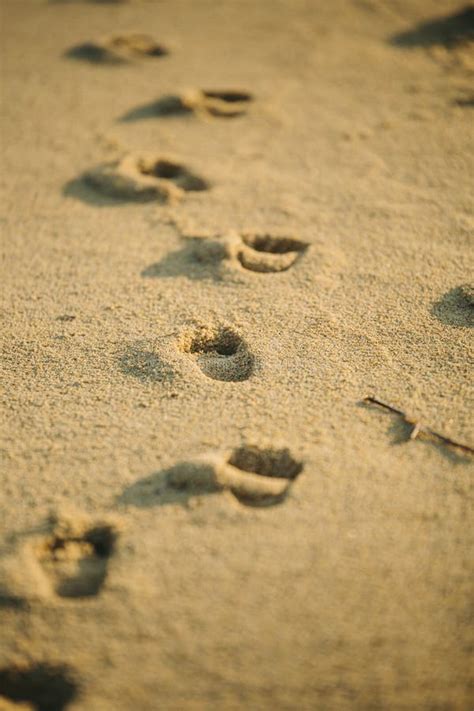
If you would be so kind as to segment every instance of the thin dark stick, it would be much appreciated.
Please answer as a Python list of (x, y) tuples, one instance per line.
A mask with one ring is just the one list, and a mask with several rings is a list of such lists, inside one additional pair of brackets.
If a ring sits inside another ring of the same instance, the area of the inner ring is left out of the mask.
[(428, 436), (436, 439), (447, 445), (461, 450), (470, 454), (474, 454), (474, 448), (460, 443), (435, 431), (430, 428), (422, 426), (419, 422), (413, 420), (404, 412), (376, 398), (370, 396), (364, 398), (364, 402), (378, 406), (393, 414), (400, 416), (406, 423), (412, 427), (410, 438), (412, 440), (416, 439), (420, 434), (424, 434)]

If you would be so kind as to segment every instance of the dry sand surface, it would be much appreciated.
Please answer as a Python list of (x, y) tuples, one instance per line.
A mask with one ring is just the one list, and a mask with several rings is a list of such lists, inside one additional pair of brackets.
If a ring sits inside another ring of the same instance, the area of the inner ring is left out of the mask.
[[(473, 231), (474, 7), (447, 0), (182, 0), (3, 0), (2, 29), (3, 361), (3, 408), (0, 522), (0, 708), (42, 711), (387, 710), (471, 711), (469, 677), (473, 636), (469, 522), (474, 438), (472, 422)], [(362, 399), (372, 396), (404, 412), (404, 416)], [(428, 432), (426, 427), (467, 446), (458, 448)]]

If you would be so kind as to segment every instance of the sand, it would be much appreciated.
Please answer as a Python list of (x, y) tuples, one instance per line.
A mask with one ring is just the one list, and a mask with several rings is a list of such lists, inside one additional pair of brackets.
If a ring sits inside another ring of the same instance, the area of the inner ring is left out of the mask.
[(472, 640), (471, 490), (473, 455), (421, 432), (414, 439), (403, 417), (362, 399), (372, 396), (406, 413), (407, 418), (470, 447), (474, 446), (472, 421), (473, 51), (468, 32), (473, 12), (450, 0), (133, 0), (122, 2), (3, 0), (2, 189), (3, 200), (2, 343), (3, 418), (0, 505), (0, 708), (52, 711), (351, 710), (471, 710), (474, 701), (469, 683)]

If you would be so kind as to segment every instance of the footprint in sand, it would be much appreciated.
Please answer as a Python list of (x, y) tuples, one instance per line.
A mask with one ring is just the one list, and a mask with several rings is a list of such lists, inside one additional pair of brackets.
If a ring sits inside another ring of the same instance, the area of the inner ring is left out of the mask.
[(309, 247), (308, 243), (293, 237), (277, 235), (266, 233), (232, 233), (220, 239), (209, 240), (205, 239), (195, 241), (195, 254), (197, 259), (203, 262), (210, 261), (229, 260), (233, 265), (246, 270), (263, 274), (287, 271), (296, 263)]
[(251, 506), (269, 506), (282, 502), (288, 494), (293, 481), (299, 476), (303, 469), (303, 464), (295, 459), (293, 457), (288, 449), (261, 449), (255, 446), (246, 446), (234, 450), (228, 458), (222, 467), (221, 480), (237, 499), (240, 503)]
[(243, 268), (251, 271), (263, 273), (287, 271), (303, 254), (309, 245), (303, 241), (290, 237), (280, 237), (267, 234), (242, 234), (242, 242), (235, 255)]
[(161, 57), (169, 54), (169, 50), (163, 45), (158, 43), (149, 35), (140, 33), (128, 33), (105, 36), (99, 39), (74, 46), (65, 53), (65, 57), (96, 63), (117, 64), (144, 57)]
[(282, 502), (287, 496), (293, 483), (303, 470), (303, 463), (295, 459), (287, 448), (280, 449), (262, 448), (253, 445), (240, 447), (223, 455), (211, 455), (203, 460), (201, 467), (176, 467), (168, 473), (168, 484), (174, 489), (207, 493), (214, 485), (214, 490), (229, 490), (239, 502), (247, 506), (262, 507), (271, 506)]
[[(11, 710), (15, 709), (27, 711), (65, 711), (70, 702), (74, 700), (78, 693), (78, 685), (71, 670), (63, 665), (56, 665), (45, 663), (40, 663), (29, 665), (13, 665), (0, 668), (0, 709)], [(3, 698), (11, 703), (2, 703)]]
[(99, 593), (107, 577), (108, 561), (114, 550), (117, 534), (113, 527), (105, 524), (98, 524), (87, 528), (70, 521), (61, 521), (56, 523), (51, 535), (39, 542), (36, 548), (36, 556), (44, 571), (50, 580), (54, 590), (58, 596), (68, 598), (92, 597)]
[(213, 278), (222, 279), (232, 271), (248, 271), (260, 274), (278, 273), (288, 271), (301, 258), (309, 247), (309, 243), (296, 238), (265, 233), (259, 234), (233, 234), (212, 238), (196, 237), (186, 237), (187, 243), (184, 248), (169, 254), (159, 262), (148, 266), (142, 272), (142, 276), (154, 278), (163, 277), (173, 277), (183, 275), (193, 279)]
[(135, 108), (125, 114), (120, 120), (125, 121), (133, 121), (147, 118), (172, 116), (188, 114), (203, 115), (225, 118), (232, 118), (241, 116), (247, 113), (253, 98), (252, 94), (241, 89), (215, 90), (190, 89), (178, 94), (166, 95), (155, 101)]
[(181, 504), (187, 506), (193, 498), (228, 491), (241, 504), (254, 507), (267, 507), (282, 503), (288, 495), (295, 481), (303, 470), (303, 462), (294, 458), (288, 448), (263, 448), (253, 445), (247, 445), (225, 452), (215, 452), (199, 456), (192, 460), (181, 462), (164, 471), (158, 472), (136, 482), (125, 489), (120, 498), (121, 503), (142, 508)]
[(243, 381), (249, 378), (254, 371), (255, 360), (246, 343), (238, 333), (228, 326), (211, 327), (207, 326), (201, 326), (194, 330), (186, 332), (182, 335), (179, 344), (180, 350), (191, 357), (206, 376), (215, 380), (226, 381)]
[(130, 201), (155, 201), (166, 203), (179, 201), (187, 191), (201, 191), (210, 189), (210, 184), (203, 178), (189, 169), (181, 163), (168, 157), (152, 155), (140, 155), (130, 154), (120, 160), (104, 164), (85, 173), (84, 179), (88, 184), (107, 196), (121, 200)]

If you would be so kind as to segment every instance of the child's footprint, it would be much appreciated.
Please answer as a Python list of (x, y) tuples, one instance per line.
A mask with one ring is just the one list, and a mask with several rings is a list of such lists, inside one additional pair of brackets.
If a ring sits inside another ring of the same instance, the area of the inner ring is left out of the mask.
[[(0, 668), (0, 709), (34, 709), (34, 711), (64, 711), (72, 700), (77, 696), (78, 686), (70, 669), (65, 666), (42, 663), (26, 666), (15, 665)], [(9, 706), (2, 706), (2, 698), (16, 703)]]
[(216, 117), (231, 118), (246, 114), (253, 99), (252, 93), (242, 90), (212, 90), (190, 89), (178, 94), (167, 95), (151, 103), (137, 107), (126, 113), (120, 120), (125, 121), (132, 121), (144, 118), (179, 115), (190, 113), (198, 115), (210, 115)]
[(200, 191), (209, 189), (210, 185), (206, 180), (176, 160), (161, 156), (129, 154), (120, 160), (104, 164), (85, 173), (84, 178), (86, 182), (108, 196), (122, 200), (143, 201), (175, 202), (182, 198), (186, 191)]
[(242, 381), (248, 379), (254, 372), (255, 360), (246, 343), (238, 333), (228, 326), (213, 327), (209, 326), (203, 326), (183, 334), (180, 341), (180, 347), (182, 351), (192, 357), (205, 375), (212, 379), (224, 381)]
[(57, 595), (68, 598), (90, 597), (99, 594), (107, 575), (108, 561), (114, 550), (117, 534), (113, 527), (105, 524), (100, 524), (90, 527), (78, 527), (66, 521), (57, 523), (51, 535), (40, 542), (36, 549), (38, 560), (49, 578)]
[(170, 52), (165, 46), (157, 43), (150, 35), (139, 33), (126, 33), (128, 34), (113, 35), (107, 36), (94, 41), (84, 43), (73, 47), (66, 52), (66, 56), (75, 59), (85, 60), (94, 63), (123, 63), (135, 58), (144, 57), (158, 57), (166, 55)]

